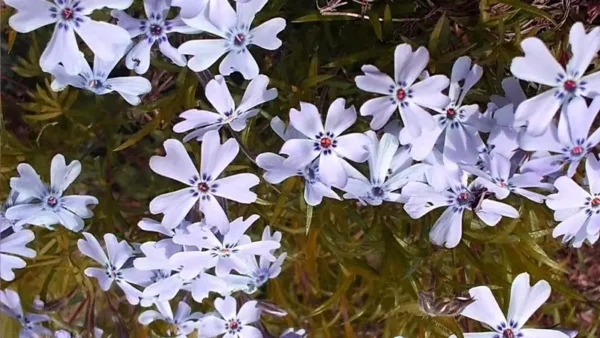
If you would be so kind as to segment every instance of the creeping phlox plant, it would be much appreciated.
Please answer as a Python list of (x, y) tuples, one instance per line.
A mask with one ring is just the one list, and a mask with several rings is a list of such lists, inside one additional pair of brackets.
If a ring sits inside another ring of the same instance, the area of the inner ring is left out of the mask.
[[(493, 95), (486, 111), (467, 100), (485, 72), (468, 56), (456, 58), (449, 76), (425, 72), (430, 60), (428, 48), (399, 44), (393, 52), (393, 74), (389, 75), (374, 65), (364, 65), (355, 80), (356, 90), (374, 94), (357, 108), (349, 98), (335, 97), (329, 102), (294, 102), (287, 123), (273, 116), (269, 131), (280, 137), (279, 147), (254, 156), (240, 135), (259, 116), (263, 105), (278, 98), (279, 92), (261, 72), (253, 53), (259, 49), (275, 51), (283, 45), (278, 35), (287, 27), (284, 18), (267, 18), (261, 25), (252, 24), (268, 0), (237, 0), (233, 6), (227, 0), (143, 0), (143, 10), (127, 10), (134, 0), (4, 0), (17, 11), (8, 21), (13, 30), (24, 34), (52, 24), (55, 28), (39, 60), (40, 69), (53, 75), (51, 90), (60, 91), (72, 86), (100, 95), (116, 92), (130, 105), (139, 105), (157, 84), (142, 76), (152, 67), (153, 47), (175, 65), (206, 74), (222, 56), (217, 75), (202, 84), (209, 105), (183, 111), (171, 130), (183, 139), (169, 138), (162, 143), (162, 152), (146, 159), (157, 182), (177, 181), (176, 187), (156, 192), (146, 208), (153, 217), (139, 219), (138, 228), (109, 233), (97, 227), (92, 210), (115, 200), (83, 194), (76, 180), (85, 169), (80, 162), (57, 153), (51, 160), (48, 184), (29, 163), (18, 164), (0, 215), (0, 278), (8, 283), (15, 279), (15, 270), (26, 268), (26, 258), (45, 256), (46, 245), (38, 252), (27, 246), (36, 241), (44, 242), (49, 231), (63, 231), (58, 225), (78, 234), (76, 247), (66, 248), (69, 262), (80, 270), (79, 280), (90, 290), (81, 301), (86, 305), (86, 333), (101, 338), (109, 328), (94, 322), (93, 301), (89, 293), (97, 289), (124, 296), (119, 306), (105, 294), (111, 309), (129, 303), (132, 317), (153, 332), (176, 337), (303, 337), (321, 332), (315, 327), (273, 329), (262, 323), (261, 316), (283, 317), (298, 309), (264, 300), (259, 294), (285, 269), (293, 269), (294, 260), (313, 253), (285, 252), (287, 240), (276, 222), (257, 231), (261, 213), (235, 215), (232, 207), (267, 203), (257, 187), (262, 180), (252, 172), (259, 167), (269, 190), (282, 194), (290, 190), (288, 178), (299, 177), (303, 183), (302, 205), (311, 215), (327, 198), (342, 201), (347, 208), (377, 208), (384, 204), (400, 204), (409, 218), (420, 219), (434, 213), (426, 235), (435, 247), (451, 249), (461, 245), (466, 225), (474, 220), (484, 227), (495, 227), (504, 219), (518, 219), (526, 210), (514, 202), (523, 199), (546, 206), (555, 214), (553, 236), (576, 248), (600, 238), (600, 165), (596, 147), (600, 142), (600, 129), (595, 121), (600, 110), (600, 72), (587, 71), (600, 49), (600, 27), (586, 31), (582, 23), (573, 24), (568, 40), (572, 56), (564, 68), (539, 38), (529, 37), (520, 42), (524, 55), (512, 59), (511, 76), (502, 82), (506, 96)], [(463, 334), (449, 323), (444, 334), (492, 338), (568, 338), (569, 331), (531, 327), (526, 323), (551, 296), (550, 284), (543, 279), (531, 286), (528, 272), (514, 271), (507, 315), (502, 312), (489, 286), (475, 287), (451, 302), (421, 300), (420, 315), (426, 318), (460, 315), (483, 323), (488, 332)], [(55, 318), (52, 313), (65, 304), (38, 300), (24, 312), (18, 293), (9, 286), (0, 291), (0, 310), (20, 324), (20, 337), (69, 337), (81, 334), (72, 324)], [(230, 91), (229, 77), (237, 72), (248, 83), (240, 99)], [(94, 11), (109, 7), (116, 24), (95, 20)], [(538, 95), (527, 98), (519, 80), (541, 85)], [(137, 76), (109, 76), (121, 60)], [(253, 171), (246, 165), (232, 164), (241, 151), (252, 160)], [(127, 240), (139, 232), (146, 232), (145, 242)], [(92, 53), (81, 53), (76, 33)], [(305, 280), (308, 294), (319, 285)], [(508, 280), (494, 286), (508, 292)], [(284, 199), (271, 208), (287, 208)], [(417, 337), (416, 332), (400, 332), (406, 337)], [(276, 284), (275, 293), (288, 286)], [(317, 311), (326, 311), (333, 303)]]

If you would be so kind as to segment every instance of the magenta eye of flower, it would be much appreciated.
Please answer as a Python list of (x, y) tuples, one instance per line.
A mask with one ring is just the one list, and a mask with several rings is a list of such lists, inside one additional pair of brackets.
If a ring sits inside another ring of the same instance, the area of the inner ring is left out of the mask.
[(458, 195), (458, 199), (462, 201), (467, 200), (468, 200), (469, 197), (468, 193), (464, 192)]
[(209, 189), (209, 187), (207, 183), (202, 182), (197, 185), (197, 188), (202, 192), (207, 192)]
[(52, 207), (56, 206), (58, 202), (56, 198), (52, 196), (50, 197), (49, 197), (47, 201), (48, 205)]
[(577, 83), (573, 80), (566, 80), (563, 85), (564, 89), (569, 92), (571, 92), (575, 91), (577, 87)]
[(396, 94), (398, 100), (404, 100), (406, 97), (406, 91), (403, 89), (398, 89), (398, 90)]
[(600, 206), (600, 197), (595, 197), (591, 202), (591, 206), (596, 207)]
[(580, 146), (578, 146), (580, 145), (573, 147), (571, 151), (573, 155), (579, 155), (583, 153), (584, 149)]
[(514, 338), (515, 336), (512, 330), (510, 329), (506, 329), (503, 333), (503, 338)]
[(246, 38), (244, 34), (240, 33), (238, 34), (236, 34), (234, 38), (234, 44), (238, 46), (242, 45), (244, 42)]
[(162, 31), (162, 27), (161, 26), (156, 24), (152, 24), (150, 27), (150, 31), (152, 35), (161, 35)]
[(328, 148), (332, 145), (332, 141), (331, 139), (327, 137), (322, 137), (320, 141), (320, 146), (323, 148)]
[(74, 14), (73, 10), (70, 8), (64, 8), (62, 11), (61, 16), (62, 14), (63, 19), (68, 20), (73, 18), (73, 14)]
[(448, 118), (452, 119), (453, 118), (456, 116), (456, 110), (452, 108), (448, 108), (450, 109), (447, 109), (446, 113)]

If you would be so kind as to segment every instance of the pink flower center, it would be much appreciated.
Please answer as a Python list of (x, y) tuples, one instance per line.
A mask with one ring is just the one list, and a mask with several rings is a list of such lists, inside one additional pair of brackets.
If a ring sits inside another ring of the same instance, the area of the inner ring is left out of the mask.
[(600, 206), (600, 197), (596, 197), (591, 201), (591, 205), (592, 207), (596, 207)]
[(572, 148), (571, 152), (575, 155), (579, 155), (583, 153), (584, 149), (580, 146), (576, 146)]
[(67, 20), (72, 19), (73, 15), (73, 10), (70, 8), (64, 8), (62, 11), (62, 15), (63, 19)]
[(320, 146), (323, 148), (328, 148), (332, 145), (332, 141), (331, 139), (327, 137), (322, 137), (320, 141)]
[(209, 189), (209, 187), (207, 183), (202, 182), (197, 185), (197, 188), (202, 192), (207, 192)]
[(503, 338), (514, 338), (515, 336), (512, 330), (510, 329), (506, 329), (503, 333)]
[(154, 24), (150, 26), (150, 30), (151, 34), (156, 36), (157, 35), (161, 35), (162, 31), (162, 27), (159, 25)]
[(498, 183), (498, 187), (499, 186), (503, 188), (506, 186), (505, 182), (503, 181), (499, 181)]
[(245, 40), (245, 35), (241, 33), (237, 34), (236, 34), (234, 38), (234, 44), (239, 46), (243, 44)]
[(47, 201), (48, 205), (52, 207), (56, 206), (58, 202), (56, 198), (52, 196), (50, 197), (49, 197)]
[(396, 94), (396, 95), (399, 101), (400, 100), (404, 100), (406, 97), (406, 93), (404, 89), (399, 89)]
[(573, 80), (566, 80), (563, 85), (564, 89), (569, 92), (571, 92), (575, 91), (577, 87), (577, 83)]
[(221, 248), (220, 251), (222, 254), (229, 254), (230, 252), (229, 248)]
[(447, 108), (446, 115), (447, 113), (447, 118), (452, 119), (456, 116), (456, 112), (455, 109), (451, 108), (449, 108), (448, 110)]
[(233, 319), (229, 321), (229, 328), (233, 330), (238, 330), (236, 329), (240, 326), (239, 325), (236, 320)]

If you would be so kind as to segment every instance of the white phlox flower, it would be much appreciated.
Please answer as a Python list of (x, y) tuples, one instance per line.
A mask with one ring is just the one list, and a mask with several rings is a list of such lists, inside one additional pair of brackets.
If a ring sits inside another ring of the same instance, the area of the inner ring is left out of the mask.
[(11, 270), (24, 268), (26, 266), (26, 262), (18, 256), (32, 258), (36, 256), (36, 251), (27, 247), (27, 244), (35, 240), (35, 236), (33, 231), (24, 229), (15, 230), (8, 228), (0, 233), (0, 279), (6, 281), (10, 281), (14, 280), (15, 276), (14, 272)]
[(282, 45), (282, 41), (276, 36), (285, 28), (287, 22), (282, 18), (273, 18), (251, 30), (251, 25), (257, 12), (263, 8), (268, 0), (254, 0), (247, 2), (237, 2), (235, 11), (228, 1), (210, 1), (200, 13), (191, 19), (183, 18), (184, 22), (190, 26), (212, 34), (218, 36), (220, 39), (207, 39), (187, 41), (179, 47), (178, 51), (183, 54), (193, 56), (188, 62), (188, 67), (197, 72), (207, 69), (217, 61), (222, 55), (227, 54), (220, 64), (219, 71), (221, 75), (226, 76), (236, 71), (240, 72), (245, 79), (253, 79), (259, 75), (259, 67), (255, 60), (248, 50), (249, 46), (254, 45), (269, 50), (276, 50)]
[(214, 79), (209, 82), (206, 87), (205, 92), (206, 97), (213, 106), (217, 113), (204, 110), (191, 109), (179, 114), (184, 120), (176, 124), (173, 128), (176, 133), (181, 133), (194, 130), (184, 137), (184, 142), (194, 139), (201, 141), (206, 132), (212, 130), (218, 130), (225, 125), (229, 125), (235, 131), (242, 131), (246, 126), (247, 119), (257, 115), (259, 111), (256, 107), (266, 102), (273, 100), (277, 97), (278, 92), (275, 88), (267, 89), (269, 78), (264, 75), (260, 75), (252, 80), (248, 85), (242, 98), (238, 106), (236, 107), (232, 96), (223, 77), (218, 75)]
[(165, 302), (156, 302), (156, 309), (159, 311), (151, 310), (145, 311), (139, 315), (138, 319), (139, 323), (147, 326), (151, 323), (158, 320), (166, 322), (172, 326), (175, 332), (171, 332), (171, 328), (167, 330), (167, 334), (171, 335), (173, 334), (178, 338), (185, 338), (196, 329), (199, 324), (199, 320), (203, 318), (205, 314), (198, 312), (191, 312), (191, 307), (186, 303), (182, 301), (178, 303), (177, 311), (174, 315), (169, 302), (163, 301)]
[(5, 0), (5, 4), (16, 9), (17, 13), (9, 19), (9, 25), (16, 31), (22, 33), (28, 33), (46, 25), (55, 24), (54, 32), (40, 59), (40, 65), (43, 71), (52, 73), (59, 63), (67, 74), (74, 76), (80, 73), (85, 65), (82, 61), (81, 55), (75, 35), (76, 32), (96, 56), (107, 62), (120, 58), (124, 53), (131, 40), (127, 31), (120, 27), (104, 22), (92, 20), (89, 16), (94, 10), (105, 8), (123, 9), (128, 8), (134, 0)]
[(225, 334), (224, 337), (231, 338), (255, 338), (262, 337), (262, 333), (256, 327), (249, 325), (260, 320), (261, 311), (257, 305), (257, 301), (249, 301), (244, 303), (238, 311), (236, 301), (234, 298), (228, 296), (224, 298), (216, 298), (214, 305), (220, 316), (212, 315), (208, 315), (201, 320), (199, 326), (199, 331), (200, 337), (213, 337)]
[(5, 216), (11, 220), (17, 220), (16, 227), (25, 224), (31, 224), (52, 228), (51, 226), (59, 223), (70, 230), (77, 232), (82, 230), (84, 226), (84, 219), (91, 218), (94, 214), (87, 206), (98, 204), (98, 200), (94, 196), (84, 195), (77, 195), (63, 196), (64, 192), (68, 187), (79, 175), (81, 171), (81, 165), (79, 161), (73, 161), (67, 166), (63, 155), (57, 154), (51, 161), (51, 182), (50, 187), (44, 184), (34, 169), (27, 163), (18, 164), (17, 170), (21, 176), (10, 179), (10, 184), (12, 189), (19, 193), (22, 198), (31, 199), (31, 203), (15, 205), (7, 210)]
[(10, 289), (3, 290), (0, 290), (0, 312), (4, 313), (10, 317), (15, 318), (19, 323), (21, 328), (19, 334), (19, 338), (39, 338), (52, 335), (52, 331), (40, 325), (41, 323), (50, 321), (50, 318), (46, 315), (30, 313), (24, 313), (21, 304), (19, 296), (16, 292)]

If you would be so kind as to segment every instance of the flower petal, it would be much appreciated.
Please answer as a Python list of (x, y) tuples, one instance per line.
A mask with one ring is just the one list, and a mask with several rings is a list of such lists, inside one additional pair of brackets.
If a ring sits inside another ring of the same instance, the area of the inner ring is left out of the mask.
[(526, 56), (514, 58), (511, 65), (511, 71), (514, 76), (522, 80), (534, 82), (550, 86), (556, 86), (558, 77), (566, 75), (564, 70), (552, 55), (548, 49), (540, 39), (534, 37), (525, 39), (521, 42), (521, 46)]
[(328, 110), (324, 129), (328, 132), (332, 132), (334, 136), (338, 136), (353, 125), (356, 121), (356, 111), (353, 105), (348, 108), (345, 108), (346, 100), (342, 98), (339, 98), (332, 102)]
[(389, 97), (380, 97), (378, 98), (370, 99), (361, 106), (360, 111), (361, 116), (374, 116), (370, 123), (370, 128), (374, 130), (378, 130), (385, 126), (391, 117), (397, 107), (397, 103), (393, 99)]
[(214, 196), (209, 197), (211, 198), (200, 200), (200, 209), (205, 217), (206, 223), (212, 226), (217, 226), (221, 233), (226, 233), (229, 229), (229, 221), (225, 212), (219, 203)]
[(449, 86), (449, 79), (443, 75), (434, 75), (411, 86), (410, 88), (412, 92), (412, 100), (421, 106), (433, 109), (438, 108), (438, 109), (445, 108), (450, 102), (450, 98), (443, 94), (442, 91)]
[(67, 26), (64, 29), (57, 25), (52, 36), (40, 58), (40, 66), (43, 71), (51, 73), (60, 63), (68, 75), (77, 75), (83, 68), (82, 64), (84, 60), (79, 50), (73, 29)]
[(53, 18), (49, 14), (52, 8), (56, 8), (58, 7), (48, 1), (42, 0), (5, 0), (5, 4), (16, 9), (17, 13), (11, 16), (9, 20), (9, 24), (11, 28), (20, 33), (27, 33), (35, 30), (41, 27), (48, 25), (57, 21), (57, 17)]
[(448, 207), (442, 214), (433, 226), (429, 235), (430, 241), (434, 244), (440, 246), (444, 246), (447, 248), (453, 248), (457, 246), (461, 239), (462, 235), (462, 223), (463, 209), (456, 210), (452, 207)]
[(554, 184), (558, 192), (558, 193), (547, 196), (546, 205), (550, 208), (554, 210), (573, 208), (583, 208), (588, 198), (590, 198), (589, 194), (570, 178), (563, 176), (557, 179)]
[(595, 27), (590, 33), (586, 34), (584, 26), (581, 22), (576, 22), (571, 28), (569, 38), (569, 42), (571, 46), (572, 56), (567, 65), (567, 73), (574, 74), (579, 77), (583, 75), (600, 49), (600, 27)]
[(199, 174), (185, 148), (183, 144), (177, 140), (173, 139), (169, 139), (164, 142), (165, 153), (165, 157), (157, 156), (151, 157), (149, 165), (152, 170), (160, 175), (173, 179), (188, 185), (193, 184), (195, 180), (199, 178)]
[(245, 112), (261, 104), (275, 99), (278, 95), (278, 90), (275, 88), (267, 89), (269, 82), (269, 78), (264, 75), (260, 75), (253, 79), (247, 86), (238, 108), (238, 112)]
[(244, 173), (225, 177), (221, 179), (214, 181), (214, 185), (219, 185), (215, 189), (214, 195), (238, 202), (248, 204), (256, 201), (257, 195), (249, 189), (257, 185), (260, 181), (256, 175), (249, 173)]
[(527, 126), (527, 134), (534, 136), (539, 136), (546, 132), (554, 116), (558, 110), (562, 102), (556, 95), (556, 89), (551, 89), (523, 102), (516, 108), (514, 126), (516, 128), (523, 126)]
[(327, 155), (322, 153), (319, 159), (319, 173), (321, 181), (325, 184), (340, 188), (343, 188), (346, 184), (348, 179), (348, 175), (344, 168), (342, 164), (342, 160), (337, 155), (332, 153)]
[(569, 338), (571, 337), (567, 334), (557, 330), (547, 329), (533, 329), (528, 328), (524, 329), (521, 329), (520, 332), (525, 338)]
[(286, 26), (286, 21), (282, 18), (273, 18), (263, 23), (250, 31), (250, 35), (252, 36), (250, 44), (256, 45), (264, 49), (271, 50), (275, 50), (282, 46), (282, 42), (277, 36), (280, 32), (284, 30)]
[(246, 301), (241, 307), (236, 317), (241, 321), (242, 325), (250, 324), (256, 322), (260, 319), (261, 311), (258, 306), (257, 301)]
[(517, 328), (521, 328), (533, 314), (536, 310), (537, 311), (550, 296), (551, 292), (551, 288), (548, 282), (541, 280), (534, 285), (530, 287), (530, 276), (526, 273), (522, 273), (515, 278), (512, 284), (510, 302), (507, 319), (516, 323)]
[(202, 40), (194, 40), (188, 41), (179, 46), (178, 52), (185, 55), (193, 55), (193, 57), (188, 60), (188, 67), (194, 71), (199, 72), (207, 69), (211, 66), (224, 54), (228, 51), (226, 41), (221, 39), (206, 39)]
[(239, 145), (235, 139), (229, 139), (222, 144), (220, 144), (220, 139), (218, 131), (211, 130), (213, 131), (206, 132), (202, 140), (201, 151), (201, 174), (210, 176), (210, 180), (215, 180), (235, 158), (239, 151)]
[(476, 287), (469, 290), (469, 294), (476, 300), (466, 307), (460, 314), (485, 324), (490, 327), (495, 329), (499, 325), (507, 322), (491, 291), (488, 286), (479, 286), (481, 287)]
[(142, 102), (140, 96), (149, 93), (152, 89), (150, 81), (143, 77), (137, 76), (130, 76), (128, 77), (118, 77), (109, 79), (105, 81), (105, 85), (110, 86), (112, 90), (118, 92), (129, 104), (133, 105), (137, 105)]
[(279, 155), (272, 153), (261, 153), (256, 158), (256, 162), (259, 167), (267, 171), (263, 174), (263, 178), (268, 182), (272, 184), (279, 184), (284, 180), (290, 177), (294, 176), (298, 176), (298, 170), (284, 165), (285, 158)]
[(80, 252), (89, 257), (93, 259), (100, 264), (104, 265), (109, 262), (107, 257), (100, 244), (96, 238), (92, 234), (85, 232), (82, 233), (86, 240), (82, 239), (78, 240), (77, 245)]
[(236, 302), (234, 298), (229, 296), (222, 298), (216, 298), (214, 302), (214, 307), (219, 313), (222, 317), (228, 320), (232, 319), (237, 318), (237, 306)]
[(408, 62), (403, 64), (402, 72), (399, 79), (406, 83), (407, 86), (411, 86), (422, 72), (424, 71), (429, 61), (429, 54), (428, 50), (424, 47), (419, 47), (415, 52), (410, 54), (410, 58)]
[(395, 86), (394, 80), (386, 74), (381, 72), (377, 67), (370, 65), (364, 65), (361, 69), (365, 75), (356, 76), (355, 80), (356, 86), (362, 90), (373, 93), (377, 93), (385, 95), (389, 95), (393, 93)]
[(259, 67), (254, 58), (251, 54), (248, 49), (243, 49), (239, 51), (233, 50), (228, 53), (222, 61), (219, 66), (219, 71), (221, 75), (227, 76), (231, 74), (236, 71), (240, 72), (246, 80), (253, 79), (259, 75)]
[(67, 167), (64, 156), (62, 154), (58, 154), (53, 157), (51, 164), (51, 187), (57, 194), (61, 194), (79, 175), (81, 171), (81, 163), (76, 160), (72, 161)]
[(10, 184), (11, 188), (18, 192), (21, 198), (34, 198), (41, 199), (47, 193), (47, 189), (45, 185), (41, 181), (40, 177), (32, 166), (26, 163), (22, 163), (17, 166), (17, 172), (19, 173), (19, 177), (14, 177), (10, 179)]
[(86, 276), (96, 278), (100, 287), (103, 291), (105, 291), (109, 290), (111, 286), (113, 281), (112, 279), (108, 277), (107, 272), (105, 269), (97, 268), (87, 268), (83, 271)]
[(84, 21), (74, 27), (74, 29), (95, 55), (104, 60), (110, 61), (121, 57), (131, 42), (130, 34), (124, 29), (118, 26), (104, 22), (95, 21), (85, 17)]
[(142, 20), (134, 18), (130, 16), (125, 11), (119, 10), (112, 10), (110, 13), (113, 18), (117, 19), (117, 24), (124, 29), (127, 30), (131, 38), (136, 37), (140, 35), (145, 32), (140, 28)]
[(336, 138), (337, 143), (337, 147), (334, 148), (334, 150), (337, 154), (343, 158), (351, 159), (349, 160), (360, 163), (364, 162), (368, 159), (369, 155), (368, 147), (369, 145), (369, 141), (368, 137), (364, 134), (360, 133), (351, 133)]

